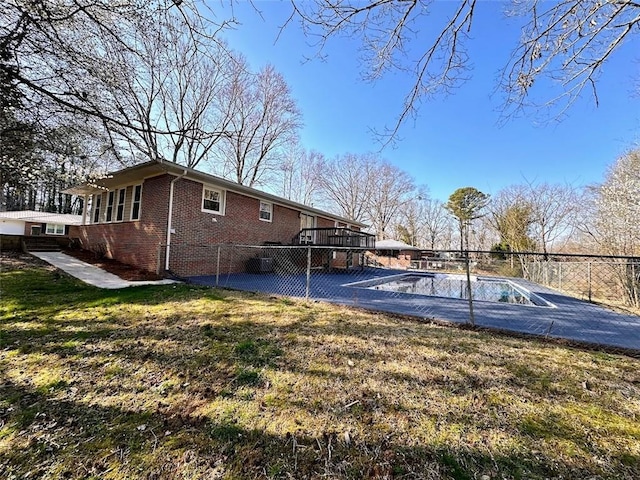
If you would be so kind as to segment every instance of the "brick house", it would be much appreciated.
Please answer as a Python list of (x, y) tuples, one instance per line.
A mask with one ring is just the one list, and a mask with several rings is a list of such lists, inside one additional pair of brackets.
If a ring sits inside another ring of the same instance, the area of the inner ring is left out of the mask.
[(78, 215), (62, 214), (29, 210), (7, 211), (0, 212), (0, 248), (39, 250), (50, 249), (58, 249), (69, 245), (70, 239), (78, 237), (78, 227), (82, 222), (82, 217)]
[(375, 249), (371, 255), (376, 264), (386, 266), (390, 268), (409, 268), (413, 262), (421, 260), (421, 250), (418, 248), (400, 241), (391, 239), (375, 241)]
[[(99, 251), (109, 257), (149, 271), (162, 272), (167, 271), (182, 276), (210, 274), (215, 270), (214, 246), (231, 244), (254, 245), (319, 245), (350, 248), (360, 250), (373, 245), (373, 237), (360, 231), (365, 225), (252, 188), (170, 162), (150, 161), (112, 173), (99, 180), (71, 188), (64, 192), (82, 196), (86, 206), (78, 235), (81, 244), (85, 249)], [(352, 255), (334, 250), (330, 259), (332, 267), (353, 266)], [(247, 259), (237, 262), (232, 270), (242, 271)]]

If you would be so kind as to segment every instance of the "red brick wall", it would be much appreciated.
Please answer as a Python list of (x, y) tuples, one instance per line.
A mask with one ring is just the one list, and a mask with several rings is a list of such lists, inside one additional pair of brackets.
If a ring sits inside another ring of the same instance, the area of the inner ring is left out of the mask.
[(168, 210), (169, 186), (172, 178), (169, 174), (149, 179), (144, 181), (141, 208), (141, 220), (80, 226), (78, 234), (83, 248), (103, 253), (109, 258), (113, 258), (142, 269), (154, 272), (158, 270), (159, 266), (163, 267), (163, 248), (159, 246), (166, 243), (166, 231)]
[[(262, 245), (266, 242), (271, 242), (289, 245), (300, 229), (299, 211), (273, 204), (272, 221), (268, 222), (259, 219), (259, 208), (260, 200), (235, 193), (227, 191), (224, 215), (219, 215), (202, 211), (202, 200), (203, 184), (182, 178), (175, 184), (173, 226), (175, 232), (172, 237), (170, 269), (179, 275), (200, 275), (216, 273), (217, 251), (216, 245), (227, 244)], [(259, 255), (259, 251), (237, 250), (232, 258), (228, 255), (220, 261), (225, 271), (244, 271), (248, 257)]]
[(71, 225), (70, 227), (69, 225), (69, 235), (67, 235), (71, 238), (79, 238), (80, 236), (81, 228), (83, 227), (75, 225)]
[(317, 217), (316, 222), (317, 229), (318, 228), (331, 228), (335, 227), (335, 220), (331, 220), (323, 217)]
[[(273, 204), (272, 222), (261, 221), (259, 217), (260, 200), (231, 192), (226, 192), (224, 216), (202, 211), (203, 184), (187, 179), (177, 179), (174, 184), (174, 193), (172, 223), (173, 234), (171, 240), (169, 270), (180, 276), (215, 274), (217, 267), (217, 246), (227, 244), (262, 245), (266, 242), (289, 245), (300, 230), (299, 211)], [(141, 207), (141, 220), (135, 221), (81, 226), (76, 236), (80, 238), (83, 248), (102, 251), (109, 257), (151, 271), (164, 270), (165, 245), (170, 183), (175, 177), (168, 174), (144, 180)], [(264, 255), (260, 249), (225, 248), (221, 250), (220, 269), (223, 273), (245, 271), (248, 258)], [(334, 227), (334, 220), (318, 216), (317, 228)]]
[(171, 243), (210, 244), (235, 243), (253, 245), (259, 245), (265, 242), (279, 242), (283, 244), (290, 244), (292, 239), (300, 230), (299, 211), (275, 205), (273, 207), (272, 222), (260, 221), (259, 216), (259, 200), (230, 192), (226, 192), (226, 206), (224, 216), (202, 211), (202, 184), (190, 180), (182, 179), (176, 183), (174, 195), (174, 213), (173, 224), (175, 231)]

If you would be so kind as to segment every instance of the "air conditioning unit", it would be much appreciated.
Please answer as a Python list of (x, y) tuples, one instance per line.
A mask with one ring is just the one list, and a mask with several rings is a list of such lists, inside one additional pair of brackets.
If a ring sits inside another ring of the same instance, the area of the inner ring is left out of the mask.
[(247, 271), (250, 273), (266, 273), (273, 272), (273, 258), (266, 257), (250, 258), (247, 263)]

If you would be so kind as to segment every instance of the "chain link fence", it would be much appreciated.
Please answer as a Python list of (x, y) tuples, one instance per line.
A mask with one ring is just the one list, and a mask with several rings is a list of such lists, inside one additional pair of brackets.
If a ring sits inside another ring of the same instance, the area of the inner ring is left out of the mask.
[[(638, 300), (640, 265), (636, 259), (619, 257), (564, 255), (556, 254), (469, 252), (395, 252), (388, 255), (359, 248), (317, 246), (172, 244), (169, 253), (168, 270), (175, 275), (197, 284), (324, 301), (431, 320), (559, 339), (621, 351), (640, 351), (640, 310)], [(166, 258), (166, 246), (160, 246), (159, 257)]]

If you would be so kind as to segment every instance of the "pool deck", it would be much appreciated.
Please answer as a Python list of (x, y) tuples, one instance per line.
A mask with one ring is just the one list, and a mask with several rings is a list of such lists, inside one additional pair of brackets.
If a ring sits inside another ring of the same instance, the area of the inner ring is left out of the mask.
[[(509, 278), (508, 280), (521, 286), (550, 303), (554, 307), (545, 307), (482, 301), (474, 301), (474, 312), (475, 324), (482, 327), (557, 338), (606, 346), (640, 351), (640, 316), (620, 314), (525, 280)], [(312, 273), (309, 294), (310, 299), (427, 319), (440, 320), (461, 324), (469, 322), (469, 305), (467, 300), (367, 289), (347, 284), (395, 275), (417, 273), (413, 271), (379, 269), (368, 269), (363, 271), (326, 273)], [(306, 274), (255, 274), (243, 273), (237, 274), (219, 275), (217, 287), (305, 298)], [(216, 276), (189, 277), (189, 282), (201, 285), (216, 286)]]

